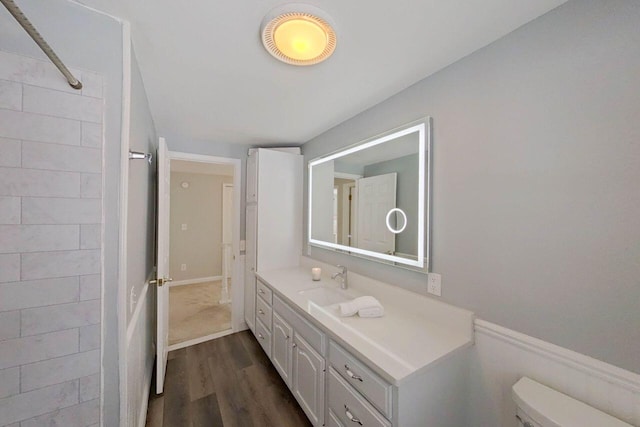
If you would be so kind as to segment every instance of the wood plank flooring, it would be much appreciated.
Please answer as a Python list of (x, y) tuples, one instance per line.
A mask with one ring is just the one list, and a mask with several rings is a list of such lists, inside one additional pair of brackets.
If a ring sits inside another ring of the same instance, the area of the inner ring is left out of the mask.
[(151, 427), (271, 427), (298, 427), (311, 426), (306, 416), (250, 331), (245, 331), (169, 353), (164, 393), (160, 395), (152, 394), (149, 401), (146, 426)]

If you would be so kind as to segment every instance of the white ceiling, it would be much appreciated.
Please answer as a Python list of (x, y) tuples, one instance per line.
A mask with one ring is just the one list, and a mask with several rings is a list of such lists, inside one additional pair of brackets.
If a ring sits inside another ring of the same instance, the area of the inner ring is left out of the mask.
[(286, 2), (279, 0), (212, 1), (208, 0), (178, 1), (78, 0), (82, 3), (131, 21), (133, 42), (145, 84), (153, 117), (160, 135), (179, 135), (184, 138), (216, 142), (256, 144), (303, 143), (478, 49), (490, 43), (561, 4), (567, 0), (395, 0), (312, 0), (308, 2), (328, 13), (336, 23), (337, 47), (333, 56), (323, 63), (312, 67), (297, 67), (278, 62), (262, 48), (259, 31), (260, 23), (269, 10)]

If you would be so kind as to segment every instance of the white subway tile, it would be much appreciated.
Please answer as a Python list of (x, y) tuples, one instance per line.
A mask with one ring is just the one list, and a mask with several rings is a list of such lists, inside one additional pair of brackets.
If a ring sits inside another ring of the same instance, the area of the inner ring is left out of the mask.
[(102, 174), (84, 173), (81, 176), (81, 198), (102, 198)]
[(36, 252), (45, 251), (68, 250), (79, 249), (80, 230), (78, 225), (0, 225), (0, 253)]
[(99, 349), (87, 352), (79, 353), (20, 366), (21, 380), (21, 391), (24, 392), (75, 379), (98, 373), (100, 365), (100, 354)]
[(21, 112), (10, 110), (0, 110), (0, 137), (34, 141), (73, 145), (80, 145), (80, 121), (69, 119), (25, 112)]
[(0, 196), (0, 224), (20, 224), (21, 218), (21, 201), (20, 197), (8, 197)]
[[(18, 55), (11, 53), (0, 51), (0, 79), (10, 80), (16, 82), (22, 82), (33, 85), (55, 89), (72, 93), (77, 91), (69, 86), (66, 80), (51, 62)], [(70, 69), (74, 75), (81, 75), (80, 70)]]
[(102, 133), (102, 125), (96, 123), (82, 122), (82, 127), (81, 144), (82, 146), (98, 148), (102, 147), (103, 134)]
[(101, 244), (101, 224), (84, 224), (80, 226), (80, 249), (96, 249), (100, 248)]
[(65, 355), (76, 353), (78, 350), (78, 338), (79, 334), (77, 329), (70, 329), (62, 331), (41, 335), (13, 339), (4, 341), (0, 341), (0, 369), (12, 367)]
[(88, 325), (100, 323), (101, 313), (100, 299), (82, 302), (57, 305), (21, 310), (21, 335), (26, 336), (70, 329)]
[(58, 427), (86, 427), (99, 421), (100, 413), (100, 406), (99, 399), (89, 401), (45, 414), (38, 417), (21, 422), (21, 427)]
[(21, 141), (13, 139), (4, 138), (0, 138), (0, 167), (21, 167)]
[(97, 123), (102, 123), (102, 109), (103, 101), (99, 99), (43, 88), (29, 85), (25, 85), (23, 91), (23, 111), (28, 112), (42, 114), (59, 117)]
[(101, 340), (101, 324), (96, 324), (94, 325), (84, 326), (80, 328), (79, 333), (79, 345), (80, 351), (86, 351), (98, 349), (100, 348)]
[(79, 379), (80, 395), (80, 401), (83, 402), (95, 399), (100, 396), (100, 374), (95, 374), (93, 375), (87, 376)]
[(22, 144), (22, 168), (78, 172), (90, 172), (97, 173), (101, 172), (102, 167), (101, 160), (101, 153), (100, 149), (75, 146), (24, 141)]
[(100, 274), (95, 274), (93, 275), (88, 275), (80, 276), (80, 300), (88, 300), (97, 299), (101, 298), (101, 278)]
[(4, 168), (0, 167), (0, 196), (30, 196), (61, 197), (79, 197), (80, 193), (80, 174), (76, 173), (15, 168)]
[(100, 250), (81, 250), (77, 251), (43, 252), (21, 254), (21, 276), (23, 280), (29, 280), (49, 278), (64, 277), (79, 275), (94, 274), (100, 273), (100, 267), (101, 263)]
[(78, 403), (78, 381), (72, 381), (47, 387), (0, 400), (0, 425), (4, 426), (11, 423), (31, 418), (74, 405)]
[(18, 367), (13, 368), (5, 369), (0, 370), (0, 399), (14, 395), (20, 393), (20, 371)]
[(15, 310), (75, 302), (79, 300), (79, 279), (77, 276), (52, 279), (48, 279), (0, 284), (0, 312), (4, 311)]
[(82, 95), (97, 98), (103, 98), (103, 79), (101, 75), (97, 73), (88, 71), (82, 71), (82, 82), (83, 86), (82, 91)]
[(19, 311), (9, 311), (7, 312), (0, 312), (0, 341), (13, 339), (20, 336), (20, 315)]
[(19, 111), (22, 110), (22, 85), (19, 83), (8, 81), (0, 80), (0, 108), (15, 110)]
[(7, 282), (11, 282), (20, 280), (20, 254), (0, 254), (0, 283)]
[(22, 199), (22, 224), (92, 224), (101, 223), (101, 199), (77, 199), (55, 198), (30, 198), (26, 197)]

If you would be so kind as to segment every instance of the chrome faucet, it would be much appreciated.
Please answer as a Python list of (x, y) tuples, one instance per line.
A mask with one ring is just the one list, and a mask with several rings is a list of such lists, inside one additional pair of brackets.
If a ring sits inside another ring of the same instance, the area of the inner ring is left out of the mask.
[(335, 280), (338, 277), (340, 277), (340, 281), (341, 289), (347, 289), (348, 287), (348, 279), (347, 275), (348, 271), (346, 266), (338, 265), (336, 267), (342, 270), (334, 274), (330, 277)]

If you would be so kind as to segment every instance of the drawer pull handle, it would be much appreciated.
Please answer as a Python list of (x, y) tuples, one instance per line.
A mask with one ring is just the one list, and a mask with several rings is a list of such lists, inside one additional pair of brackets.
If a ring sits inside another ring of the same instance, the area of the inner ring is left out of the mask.
[(349, 366), (345, 364), (344, 366), (347, 374), (351, 379), (357, 380), (361, 382), (363, 382), (363, 380), (361, 376), (355, 374), (351, 371)]
[(265, 294), (264, 290), (263, 289), (259, 289), (258, 292), (261, 294)]
[(345, 414), (350, 421), (354, 423), (356, 423), (360, 425), (363, 425), (359, 418), (355, 417), (351, 412), (347, 405), (346, 404), (344, 405), (345, 409)]
[(261, 309), (259, 309), (259, 314), (264, 315), (265, 314), (263, 310)]
[(260, 333), (258, 333), (258, 337), (261, 339), (264, 339), (264, 336)]

